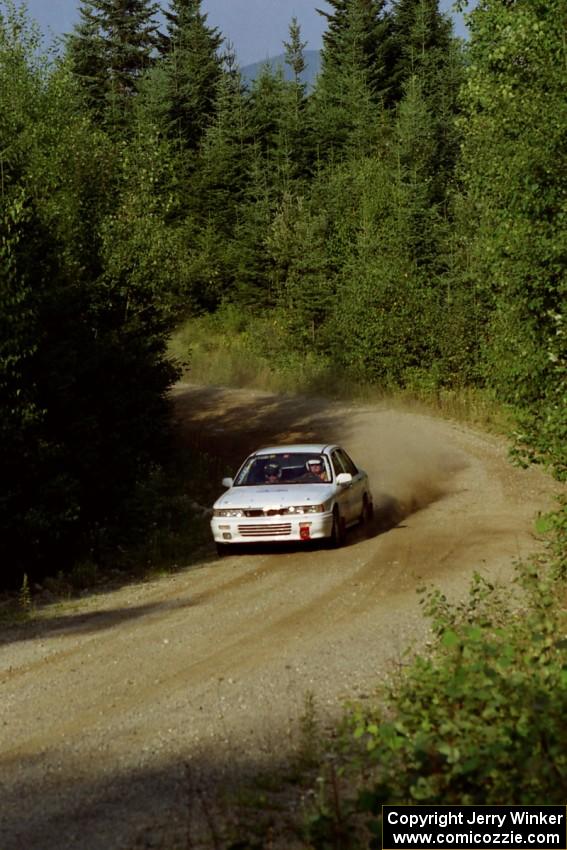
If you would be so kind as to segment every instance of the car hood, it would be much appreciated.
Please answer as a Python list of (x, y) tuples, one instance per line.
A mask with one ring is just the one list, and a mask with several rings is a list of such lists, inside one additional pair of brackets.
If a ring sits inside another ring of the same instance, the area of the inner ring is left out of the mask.
[(313, 504), (320, 504), (328, 500), (333, 495), (333, 487), (327, 484), (284, 484), (280, 485), (268, 485), (235, 487), (231, 488), (215, 502), (214, 508), (253, 509), (274, 509)]

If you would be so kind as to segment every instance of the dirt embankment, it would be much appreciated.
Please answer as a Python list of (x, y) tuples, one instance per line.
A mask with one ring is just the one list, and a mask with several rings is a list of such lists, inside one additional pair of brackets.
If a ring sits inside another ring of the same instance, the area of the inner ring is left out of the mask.
[(532, 517), (551, 505), (551, 483), (539, 470), (514, 470), (500, 440), (442, 420), (384, 407), (363, 407), (250, 392), (180, 386), (174, 391), (180, 428), (191, 442), (237, 466), (247, 452), (265, 443), (318, 440), (341, 442), (371, 477), (379, 520), (369, 538), (353, 531), (344, 550), (264, 548), (216, 561), (212, 551), (203, 563), (174, 575), (50, 610), (28, 626), (3, 632), (0, 650), (0, 850), (120, 850), (137, 847), (190, 847), (193, 765), (252, 764), (294, 745), (290, 719), (302, 713), (305, 693), (310, 691), (323, 711), (334, 714), (345, 697), (367, 694), (374, 683), (401, 661), (405, 651), (428, 637), (415, 590), (420, 585), (434, 582), (453, 597), (465, 594), (474, 570), (508, 583), (513, 561), (536, 549)]

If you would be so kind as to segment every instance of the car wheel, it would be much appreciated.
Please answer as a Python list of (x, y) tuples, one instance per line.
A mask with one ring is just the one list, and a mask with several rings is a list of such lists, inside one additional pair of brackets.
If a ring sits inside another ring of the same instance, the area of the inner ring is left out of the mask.
[(364, 493), (362, 510), (360, 520), (361, 525), (369, 525), (373, 518), (374, 514), (373, 503), (366, 493), (365, 495)]
[(224, 557), (228, 555), (230, 549), (230, 545), (225, 543), (217, 542), (216, 545), (217, 555), (220, 557)]
[(336, 506), (333, 511), (333, 523), (329, 543), (332, 548), (339, 548), (345, 543), (346, 531), (344, 519), (340, 515), (338, 508)]

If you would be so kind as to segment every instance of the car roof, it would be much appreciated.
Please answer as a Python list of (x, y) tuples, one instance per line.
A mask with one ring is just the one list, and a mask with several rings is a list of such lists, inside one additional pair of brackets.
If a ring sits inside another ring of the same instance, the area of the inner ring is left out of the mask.
[(283, 445), (263, 447), (252, 454), (273, 454), (296, 453), (304, 453), (321, 454), (330, 449), (335, 448), (334, 444), (291, 444), (287, 445)]

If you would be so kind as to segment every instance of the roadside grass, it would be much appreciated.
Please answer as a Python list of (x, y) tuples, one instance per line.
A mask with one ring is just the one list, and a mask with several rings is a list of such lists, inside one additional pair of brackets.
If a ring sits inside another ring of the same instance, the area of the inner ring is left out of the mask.
[(183, 766), (184, 797), (187, 802), (186, 813), (176, 829), (170, 831), (168, 823), (150, 825), (138, 838), (135, 845), (136, 850), (158, 847), (164, 850), (299, 850), (310, 847), (309, 827), (323, 800), (319, 780), (320, 764), (336, 721), (325, 717), (312, 694), (307, 691), (282, 729), (270, 722), (254, 728), (254, 745), (244, 756), (240, 743), (227, 738), (194, 754)]
[(196, 384), (242, 388), (247, 387), (269, 392), (294, 395), (309, 394), (331, 399), (373, 404), (387, 403), (390, 407), (419, 410), (425, 413), (464, 422), (500, 434), (510, 433), (513, 425), (513, 412), (497, 401), (488, 390), (468, 387), (452, 388), (438, 387), (428, 375), (417, 369), (409, 378), (406, 387), (382, 386), (358, 380), (338, 370), (327, 358), (310, 353), (303, 356), (296, 352), (283, 354), (276, 343), (271, 342), (273, 329), (269, 320), (255, 320), (255, 336), (251, 335), (245, 318), (228, 309), (217, 314), (186, 320), (170, 338), (169, 355), (180, 365), (184, 378)]
[(34, 617), (35, 605), (32, 592), (27, 574), (24, 574), (22, 585), (17, 593), (5, 593), (0, 596), (0, 626), (10, 626), (27, 622)]

